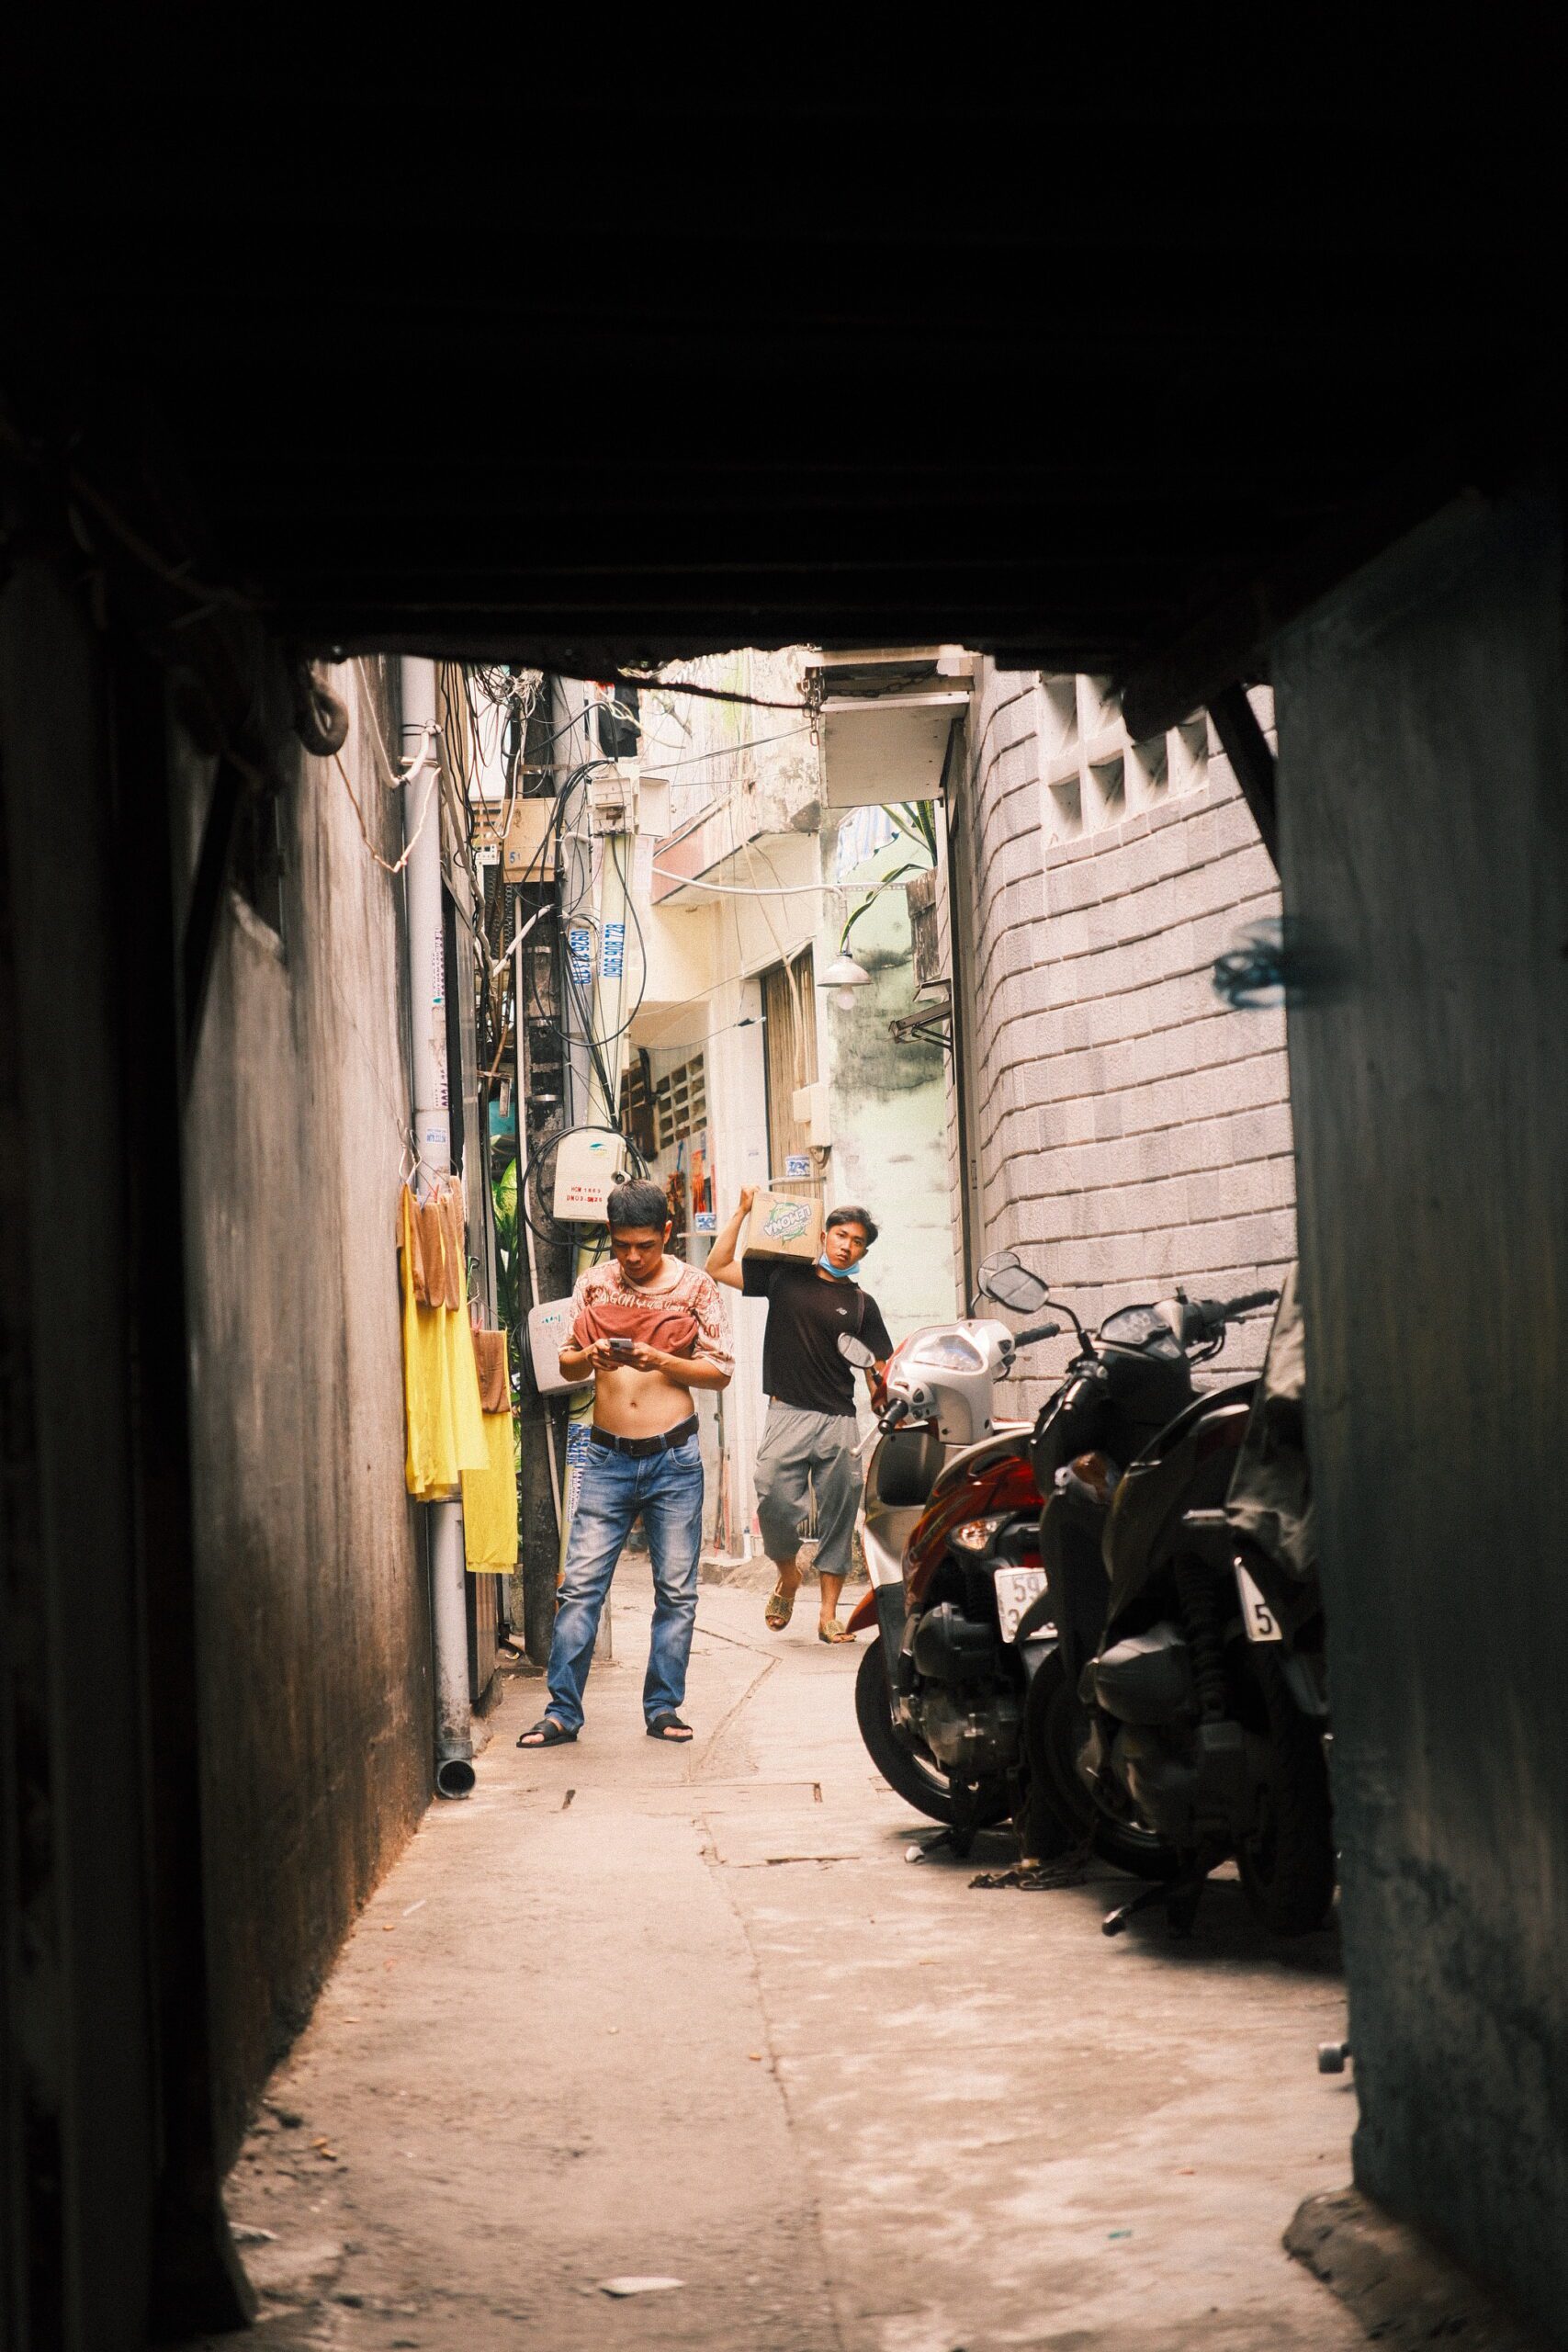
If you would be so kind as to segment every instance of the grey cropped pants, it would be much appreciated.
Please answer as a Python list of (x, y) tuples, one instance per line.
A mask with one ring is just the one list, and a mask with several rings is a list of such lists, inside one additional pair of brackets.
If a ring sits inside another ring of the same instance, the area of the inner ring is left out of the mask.
[(801, 1521), (807, 1512), (808, 1485), (815, 1492), (818, 1572), (844, 1578), (849, 1573), (852, 1535), (863, 1484), (862, 1466), (854, 1453), (858, 1434), (855, 1418), (808, 1411), (781, 1403), (772, 1399), (754, 1469), (758, 1515), (765, 1552), (774, 1562), (793, 1559), (799, 1546)]

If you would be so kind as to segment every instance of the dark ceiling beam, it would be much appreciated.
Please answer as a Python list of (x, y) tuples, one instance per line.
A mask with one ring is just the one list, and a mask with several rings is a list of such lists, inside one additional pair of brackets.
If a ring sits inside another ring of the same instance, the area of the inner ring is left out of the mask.
[(1501, 414), (1495, 404), (1466, 415), (1438, 447), (1430, 447), (1362, 497), (1348, 501), (1338, 514), (1281, 551), (1269, 565), (1190, 617), (1159, 650), (1136, 662), (1115, 682), (1126, 724), (1135, 740), (1148, 740), (1206, 707), (1238, 680), (1266, 675), (1272, 639), (1345, 580), (1460, 495), (1489, 495), (1533, 463), (1557, 435), (1556, 392), (1544, 379), (1523, 391), (1516, 406)]
[(1236, 682), (1223, 689), (1209, 707), (1210, 714), (1263, 844), (1278, 874), (1279, 868), (1275, 758), (1243, 685)]

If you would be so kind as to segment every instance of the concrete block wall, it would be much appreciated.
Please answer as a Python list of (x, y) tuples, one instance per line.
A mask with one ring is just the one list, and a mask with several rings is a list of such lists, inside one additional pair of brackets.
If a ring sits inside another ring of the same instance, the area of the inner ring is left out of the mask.
[[(966, 1040), (974, 1256), (1014, 1245), (1091, 1324), (1116, 1306), (1181, 1283), (1195, 1295), (1223, 1295), (1274, 1282), (1294, 1255), (1293, 1148), (1281, 1010), (1231, 1010), (1213, 987), (1213, 959), (1280, 910), (1277, 882), (1227, 763), (1201, 720), (1151, 746), (1133, 745), (1100, 681), (1000, 672), (980, 663), (959, 783), (946, 813), (960, 928), (956, 984), (968, 992), (960, 1035)], [(1067, 1351), (1060, 1342), (1033, 1352), (1034, 1375), (1010, 1390), (1017, 1409), (1033, 1409)], [(1223, 1360), (1227, 1370), (1259, 1361), (1268, 1318), (1235, 1335)], [(1271, 729), (1270, 698), (1259, 689), (1254, 703)]]

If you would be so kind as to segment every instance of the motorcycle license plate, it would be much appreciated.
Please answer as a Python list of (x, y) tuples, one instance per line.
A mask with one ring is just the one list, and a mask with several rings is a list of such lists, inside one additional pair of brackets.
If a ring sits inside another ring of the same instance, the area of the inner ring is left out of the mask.
[(1248, 1640), (1259, 1643), (1279, 1642), (1282, 1641), (1282, 1631), (1263, 1594), (1245, 1567), (1238, 1561), (1235, 1570), (1239, 1599), (1244, 1625)]
[[(1043, 1570), (1015, 1566), (998, 1568), (994, 1573), (1001, 1640), (1009, 1645), (1015, 1640), (1020, 1622), (1026, 1609), (1045, 1589), (1046, 1578)], [(1041, 1631), (1055, 1631), (1042, 1627)]]

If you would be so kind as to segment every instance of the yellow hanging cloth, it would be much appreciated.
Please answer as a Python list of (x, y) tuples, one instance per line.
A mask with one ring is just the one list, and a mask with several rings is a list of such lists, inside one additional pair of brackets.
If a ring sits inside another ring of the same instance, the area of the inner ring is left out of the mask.
[[(490, 1462), (469, 1318), (466, 1264), (460, 1244), (449, 1255), (447, 1297), (456, 1292), (457, 1305), (443, 1315), (454, 1460), (457, 1472), (486, 1470)], [(460, 1238), (467, 1228), (460, 1190), (455, 1179), (448, 1179), (446, 1190), (450, 1231)]]
[[(517, 1493), (512, 1414), (509, 1402), (504, 1409), (481, 1416), (488, 1454), (486, 1468), (477, 1471), (465, 1469), (462, 1479), (466, 1562), (470, 1573), (510, 1573), (517, 1564), (519, 1544)], [(503, 1377), (505, 1369), (505, 1334), (484, 1334), (491, 1351), (499, 1340)]]
[[(426, 1501), (454, 1498), (465, 1470), (483, 1471), (491, 1462), (481, 1410), (473, 1350), (468, 1325), (465, 1270), (458, 1256), (445, 1268), (446, 1288), (431, 1262), (430, 1235), (433, 1219), (423, 1220), (417, 1235), (412, 1221), (420, 1213), (410, 1188), (404, 1186), (400, 1205), (400, 1242), (407, 1442), (404, 1479), (409, 1494)], [(458, 1307), (418, 1303), (416, 1278), (422, 1269), (430, 1295), (439, 1300), (457, 1292)], [(462, 1232), (460, 1196), (457, 1204), (457, 1231)]]

